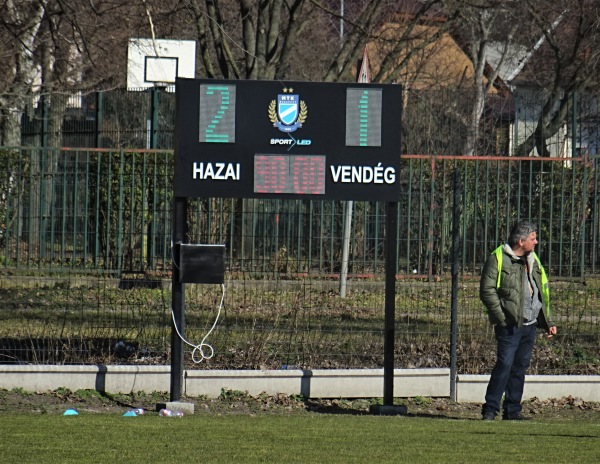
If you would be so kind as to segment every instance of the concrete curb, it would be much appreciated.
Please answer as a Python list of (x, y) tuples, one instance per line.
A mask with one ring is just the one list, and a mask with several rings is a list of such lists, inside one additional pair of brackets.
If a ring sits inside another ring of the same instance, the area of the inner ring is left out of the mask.
[[(367, 398), (383, 396), (383, 369), (302, 370), (298, 369), (281, 370), (188, 370), (184, 372), (183, 393), (189, 397), (205, 396), (216, 397), (225, 389), (245, 391), (254, 396), (262, 393), (296, 395), (317, 398)], [(44, 391), (65, 388), (72, 390), (89, 389), (113, 393), (170, 391), (170, 366), (102, 365), (98, 366), (80, 365), (0, 365), (0, 388), (10, 390), (18, 387), (28, 391)], [(536, 397), (540, 399), (557, 398), (572, 396), (588, 401), (600, 402), (600, 375), (564, 375), (533, 375), (526, 378), (524, 398)], [(426, 369), (395, 369), (394, 397), (450, 397), (450, 370), (445, 368), (430, 368)], [(456, 388), (457, 402), (482, 402), (489, 377), (485, 375), (458, 375)]]

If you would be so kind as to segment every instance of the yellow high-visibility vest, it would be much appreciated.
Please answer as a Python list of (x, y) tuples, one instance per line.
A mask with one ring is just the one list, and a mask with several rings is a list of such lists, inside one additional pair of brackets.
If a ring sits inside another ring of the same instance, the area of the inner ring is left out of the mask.
[[(549, 291), (548, 278), (544, 268), (541, 263), (540, 259), (534, 251), (532, 253), (540, 268), (541, 274), (541, 283), (542, 287), (540, 290), (542, 294), (543, 305), (545, 313), (548, 319), (550, 315), (550, 296)], [(501, 283), (502, 255), (503, 246), (501, 245), (491, 253), (496, 255), (497, 263), (498, 274), (497, 279), (496, 288), (499, 288)]]

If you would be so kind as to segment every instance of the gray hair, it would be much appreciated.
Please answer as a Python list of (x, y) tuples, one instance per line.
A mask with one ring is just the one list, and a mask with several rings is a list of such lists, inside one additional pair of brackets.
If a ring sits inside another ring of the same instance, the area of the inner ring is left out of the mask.
[(509, 236), (507, 240), (508, 245), (512, 247), (518, 244), (520, 240), (524, 240), (532, 233), (537, 231), (537, 226), (533, 223), (529, 221), (520, 221), (512, 227)]

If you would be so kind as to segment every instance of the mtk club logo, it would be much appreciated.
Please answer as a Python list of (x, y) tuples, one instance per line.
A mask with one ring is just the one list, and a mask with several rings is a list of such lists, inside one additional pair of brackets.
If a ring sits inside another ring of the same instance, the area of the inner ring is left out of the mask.
[(305, 121), (307, 117), (307, 106), (305, 102), (299, 99), (299, 95), (293, 93), (293, 88), (283, 88), (283, 94), (278, 94), (277, 103), (274, 99), (270, 102), (268, 110), (269, 118), (273, 125), (283, 132), (288, 133), (296, 131)]

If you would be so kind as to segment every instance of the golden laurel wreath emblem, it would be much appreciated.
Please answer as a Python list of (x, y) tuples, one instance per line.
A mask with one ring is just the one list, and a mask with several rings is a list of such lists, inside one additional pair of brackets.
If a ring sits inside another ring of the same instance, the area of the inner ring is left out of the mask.
[[(269, 120), (273, 123), (274, 127), (279, 121), (277, 116), (276, 107), (276, 100), (272, 100), (268, 108)], [(304, 123), (307, 117), (307, 112), (308, 112), (306, 103), (304, 101), (300, 101), (300, 112), (297, 120), (300, 124), (300, 127)]]

